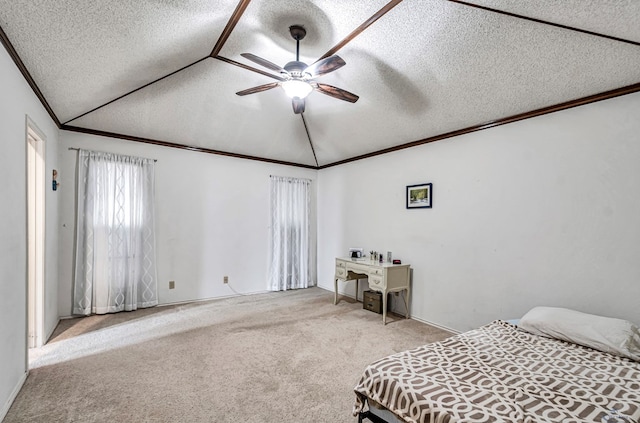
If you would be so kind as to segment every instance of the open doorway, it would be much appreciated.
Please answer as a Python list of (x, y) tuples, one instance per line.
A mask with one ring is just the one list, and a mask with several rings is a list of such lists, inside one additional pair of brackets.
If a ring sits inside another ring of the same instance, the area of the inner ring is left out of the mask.
[(28, 348), (34, 348), (42, 346), (44, 329), (44, 281), (45, 209), (45, 152), (44, 137), (32, 121), (27, 117), (26, 131), (27, 151), (27, 172), (28, 256), (27, 261), (28, 265), (27, 308), (27, 330)]

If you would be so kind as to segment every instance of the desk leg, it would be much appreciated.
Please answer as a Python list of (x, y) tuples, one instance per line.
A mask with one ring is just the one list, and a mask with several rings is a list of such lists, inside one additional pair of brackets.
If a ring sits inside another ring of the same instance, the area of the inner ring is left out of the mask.
[(404, 297), (405, 306), (406, 312), (406, 319), (410, 318), (409, 317), (409, 313), (410, 295), (410, 289), (408, 286), (406, 289), (406, 294)]
[(383, 313), (383, 325), (386, 325), (387, 307), (387, 294), (388, 293), (384, 292), (382, 294), (382, 299), (383, 305), (382, 303)]
[(358, 300), (359, 283), (359, 279), (356, 279), (356, 284), (355, 299), (357, 303)]
[(338, 279), (334, 279), (334, 305), (337, 305), (338, 299)]

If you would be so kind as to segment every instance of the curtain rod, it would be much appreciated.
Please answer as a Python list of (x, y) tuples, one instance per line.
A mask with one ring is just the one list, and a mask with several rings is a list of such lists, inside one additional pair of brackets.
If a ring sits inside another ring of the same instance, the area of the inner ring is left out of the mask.
[(284, 176), (272, 175), (268, 175), (271, 177), (281, 178), (288, 179), (291, 184), (292, 180), (298, 180), (310, 183), (313, 182), (311, 179), (307, 178), (301, 178)]
[[(79, 148), (73, 147), (69, 147), (68, 150), (74, 150), (78, 151), (81, 149)], [(159, 161), (157, 159), (153, 159), (154, 163), (155, 162)]]

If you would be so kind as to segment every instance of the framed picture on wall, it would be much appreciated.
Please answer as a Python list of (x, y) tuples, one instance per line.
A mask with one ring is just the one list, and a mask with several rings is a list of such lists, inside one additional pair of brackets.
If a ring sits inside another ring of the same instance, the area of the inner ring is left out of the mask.
[(426, 184), (411, 185), (406, 187), (406, 209), (427, 208), (432, 208), (432, 183), (424, 183)]

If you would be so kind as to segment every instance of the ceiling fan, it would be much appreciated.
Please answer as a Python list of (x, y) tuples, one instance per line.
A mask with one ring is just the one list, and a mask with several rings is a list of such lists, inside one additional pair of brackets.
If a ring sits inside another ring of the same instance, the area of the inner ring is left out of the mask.
[(318, 83), (314, 79), (322, 75), (335, 71), (347, 63), (337, 55), (333, 55), (320, 60), (308, 66), (303, 62), (299, 61), (299, 42), (306, 36), (306, 31), (301, 25), (293, 25), (289, 29), (291, 35), (296, 41), (296, 60), (288, 63), (283, 68), (267, 60), (250, 53), (242, 53), (241, 56), (273, 71), (279, 72), (280, 77), (276, 77), (281, 82), (275, 82), (254, 87), (235, 93), (240, 96), (257, 93), (281, 86), (285, 92), (292, 100), (293, 109), (295, 114), (303, 113), (305, 109), (305, 98), (314, 90), (335, 98), (354, 103), (360, 98), (356, 95), (343, 89), (326, 84)]

